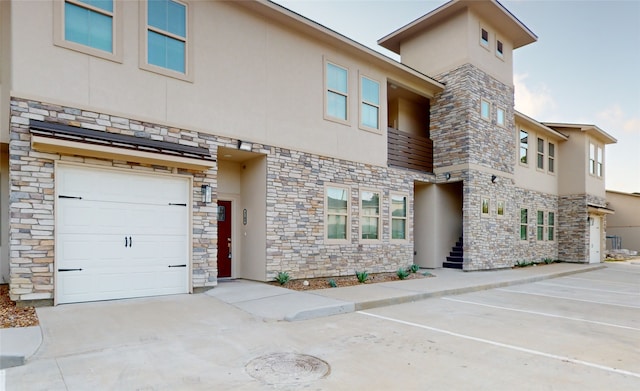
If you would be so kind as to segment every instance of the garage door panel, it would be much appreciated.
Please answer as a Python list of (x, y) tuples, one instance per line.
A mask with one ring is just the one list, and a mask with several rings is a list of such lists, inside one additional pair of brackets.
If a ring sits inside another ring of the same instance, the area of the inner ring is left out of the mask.
[(58, 198), (56, 214), (56, 234), (57, 302), (62, 303), (101, 300), (181, 293), (187, 293), (189, 288), (189, 203), (190, 181), (184, 178), (86, 168), (60, 166), (57, 171), (57, 191), (63, 198)]

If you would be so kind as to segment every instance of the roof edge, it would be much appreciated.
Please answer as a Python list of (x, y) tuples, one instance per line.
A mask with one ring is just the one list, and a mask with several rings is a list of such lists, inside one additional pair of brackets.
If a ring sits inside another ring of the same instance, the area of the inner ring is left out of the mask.
[(612, 144), (617, 143), (617, 139), (612, 136), (597, 126), (592, 124), (586, 124), (564, 123), (547, 122), (543, 122), (544, 125), (553, 128), (564, 128), (576, 130), (596, 135), (596, 136), (604, 140), (605, 144)]

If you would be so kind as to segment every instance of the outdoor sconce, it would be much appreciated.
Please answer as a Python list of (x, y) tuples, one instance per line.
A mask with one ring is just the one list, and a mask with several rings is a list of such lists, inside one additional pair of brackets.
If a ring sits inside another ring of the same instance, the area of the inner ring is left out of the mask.
[(450, 180), (451, 176), (452, 175), (448, 172), (444, 174), (446, 180)]
[(201, 188), (202, 198), (202, 202), (207, 203), (211, 203), (212, 199), (212, 193), (211, 186), (209, 185), (202, 185)]
[(491, 181), (492, 183), (496, 183), (498, 179), (499, 178), (495, 175), (492, 175), (491, 177)]
[(251, 151), (252, 149), (252, 144), (248, 142), (240, 140), (238, 140), (238, 149), (240, 150), (247, 151)]

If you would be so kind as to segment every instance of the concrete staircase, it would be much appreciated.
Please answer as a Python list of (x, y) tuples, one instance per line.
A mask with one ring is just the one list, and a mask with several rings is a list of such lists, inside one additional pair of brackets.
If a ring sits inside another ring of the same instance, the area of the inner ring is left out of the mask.
[(454, 246), (453, 246), (449, 256), (447, 256), (446, 261), (442, 263), (444, 268), (448, 268), (463, 269), (463, 237), (461, 236)]

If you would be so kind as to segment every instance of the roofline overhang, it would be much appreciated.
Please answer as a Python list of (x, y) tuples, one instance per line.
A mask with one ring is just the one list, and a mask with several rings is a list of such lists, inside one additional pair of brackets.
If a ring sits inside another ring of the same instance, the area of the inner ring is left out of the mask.
[(544, 125), (555, 129), (566, 129), (580, 131), (584, 132), (593, 136), (601, 140), (606, 144), (612, 144), (617, 143), (617, 139), (595, 125), (587, 124), (556, 123), (548, 122), (543, 122)]
[(534, 127), (534, 128), (543, 130), (546, 132), (550, 133), (556, 137), (562, 140), (566, 141), (569, 137), (556, 130), (544, 125), (543, 123), (539, 122), (532, 118), (518, 111), (515, 111), (515, 115), (516, 119), (526, 123)]
[(433, 91), (429, 98), (445, 89), (445, 85), (431, 77), (401, 63), (318, 23), (270, 0), (254, 0), (250, 1), (236, 1), (232, 3), (246, 8), (277, 21), (284, 23), (295, 23), (294, 27), (329, 43), (335, 47), (343, 47), (352, 50), (356, 50), (358, 54), (376, 62), (382, 67), (403, 73), (411, 78), (418, 79), (422, 82), (427, 83), (429, 89)]
[(589, 204), (587, 205), (588, 209), (589, 214), (590, 213), (603, 214), (603, 215), (610, 214), (615, 214), (615, 212), (613, 209), (593, 204)]

